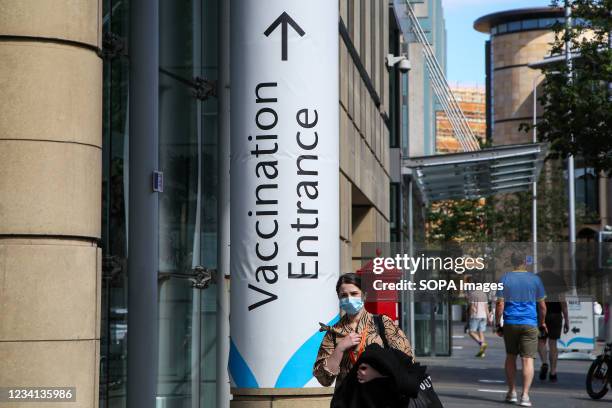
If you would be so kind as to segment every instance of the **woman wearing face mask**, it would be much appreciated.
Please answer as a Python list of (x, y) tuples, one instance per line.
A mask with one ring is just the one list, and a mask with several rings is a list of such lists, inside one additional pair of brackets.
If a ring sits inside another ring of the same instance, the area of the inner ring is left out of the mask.
[[(313, 374), (323, 386), (330, 386), (336, 379), (336, 388), (342, 382), (367, 346), (374, 343), (384, 347), (383, 342), (378, 333), (377, 326), (373, 315), (366, 311), (364, 307), (364, 294), (361, 287), (361, 278), (353, 272), (341, 275), (336, 285), (336, 292), (338, 296), (341, 310), (345, 312), (342, 318), (326, 334), (322, 342), (314, 365)], [(383, 315), (382, 319), (388, 346), (404, 353), (413, 360), (413, 354), (412, 349), (405, 335), (394, 323), (389, 317)], [(363, 379), (367, 381), (383, 376), (373, 368), (368, 367)]]

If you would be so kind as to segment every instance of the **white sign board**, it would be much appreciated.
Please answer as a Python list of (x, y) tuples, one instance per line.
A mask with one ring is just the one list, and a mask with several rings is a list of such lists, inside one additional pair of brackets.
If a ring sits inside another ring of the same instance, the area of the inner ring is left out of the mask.
[(583, 298), (573, 297), (565, 297), (568, 305), (569, 325), (569, 329), (568, 333), (562, 334), (557, 343), (559, 349), (566, 350), (571, 350), (590, 351), (594, 350), (595, 342), (593, 304), (592, 300)]
[(318, 385), (312, 375), (312, 366), (324, 333), (318, 332), (318, 322), (329, 323), (338, 316), (338, 303), (334, 288), (339, 269), (339, 130), (338, 3), (327, 0), (231, 0), (231, 320), (230, 373), (234, 386), (240, 388), (295, 388)]

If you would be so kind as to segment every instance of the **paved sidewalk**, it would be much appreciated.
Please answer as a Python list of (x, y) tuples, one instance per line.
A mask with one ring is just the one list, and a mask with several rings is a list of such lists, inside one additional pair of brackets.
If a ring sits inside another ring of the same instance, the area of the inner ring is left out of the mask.
[[(467, 335), (463, 333), (463, 324), (453, 326), (453, 357), (418, 358), (420, 362), (428, 366), (436, 390), (446, 408), (471, 408), (512, 406), (503, 401), (506, 391), (505, 376), (503, 367), (505, 356), (503, 340), (489, 331), (485, 334), (489, 345), (485, 359), (474, 358), (479, 346)], [(554, 384), (547, 381), (540, 381), (538, 377), (541, 361), (538, 357), (535, 363), (536, 370), (530, 396), (534, 408), (561, 408), (612, 407), (612, 391), (600, 401), (590, 400), (585, 389), (586, 374), (591, 363), (590, 361), (576, 361), (560, 360), (558, 367), (558, 382)], [(520, 393), (521, 376), (520, 359), (517, 359), (519, 369), (517, 375)]]

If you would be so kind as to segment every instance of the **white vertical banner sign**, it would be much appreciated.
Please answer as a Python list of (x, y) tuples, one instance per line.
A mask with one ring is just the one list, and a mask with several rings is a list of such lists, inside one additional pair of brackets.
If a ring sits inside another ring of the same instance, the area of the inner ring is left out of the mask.
[(337, 317), (338, 309), (335, 287), (339, 266), (339, 158), (338, 31), (339, 15), (337, 2), (326, 0), (231, 0), (231, 320), (230, 373), (234, 387), (242, 388), (298, 388), (318, 385), (312, 378), (312, 367), (323, 333), (318, 332), (318, 322), (328, 323)]

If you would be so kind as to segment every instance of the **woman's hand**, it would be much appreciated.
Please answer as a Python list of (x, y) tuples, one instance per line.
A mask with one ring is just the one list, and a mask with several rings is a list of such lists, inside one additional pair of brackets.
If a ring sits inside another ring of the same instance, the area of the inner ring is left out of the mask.
[(368, 364), (363, 363), (358, 367), (357, 374), (357, 379), (359, 383), (365, 383), (377, 378), (381, 378), (384, 377), (382, 374)]
[(347, 335), (348, 336), (343, 337), (341, 341), (338, 343), (337, 348), (339, 351), (343, 352), (347, 350), (351, 349), (356, 346), (360, 343), (361, 337), (356, 333), (352, 332)]

